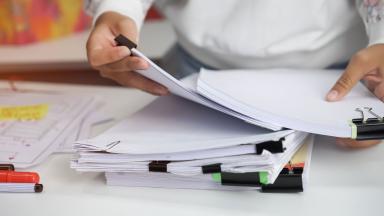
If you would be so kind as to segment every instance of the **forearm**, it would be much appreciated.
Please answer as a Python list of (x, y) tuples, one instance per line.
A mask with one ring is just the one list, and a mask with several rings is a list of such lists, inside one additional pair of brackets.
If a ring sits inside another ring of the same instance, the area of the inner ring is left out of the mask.
[(153, 0), (85, 0), (85, 9), (89, 14), (93, 16), (94, 23), (103, 13), (110, 11), (116, 12), (128, 17), (132, 19), (135, 23), (138, 29), (140, 29), (146, 14), (149, 8), (153, 2)]

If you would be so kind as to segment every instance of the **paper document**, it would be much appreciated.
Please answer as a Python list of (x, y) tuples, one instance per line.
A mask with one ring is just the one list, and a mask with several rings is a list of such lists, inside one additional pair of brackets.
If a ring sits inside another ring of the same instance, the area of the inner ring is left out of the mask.
[(241, 119), (250, 123), (272, 130), (279, 130), (286, 128), (324, 135), (357, 139), (379, 139), (384, 138), (384, 107), (382, 102), (359, 82), (342, 101), (332, 103), (325, 101), (325, 95), (343, 72), (339, 70), (287, 69), (253, 70), (239, 70), (213, 71), (202, 69), (198, 77), (194, 76), (188, 78), (183, 82), (176, 79), (163, 70), (136, 49), (131, 49), (133, 55), (143, 58), (150, 64), (149, 69), (136, 72), (167, 87), (171, 93)]
[[(169, 173), (164, 173), (148, 172), (144, 173), (132, 172), (106, 172), (107, 185), (119, 186), (138, 187), (152, 187), (171, 188), (194, 189), (223, 190), (252, 190), (259, 189), (266, 190), (269, 186), (261, 186), (257, 187), (251, 186), (242, 186), (244, 187), (223, 185), (221, 181), (221, 177), (217, 178), (221, 174), (203, 174), (191, 176), (185, 176)], [(297, 153), (291, 158), (291, 162), (287, 164), (285, 169), (289, 170), (293, 166), (299, 165), (303, 170), (302, 183), (301, 187), (304, 189), (308, 180), (311, 155), (313, 143), (313, 137), (309, 137)], [(277, 180), (274, 182), (281, 182), (284, 186), (285, 174), (276, 176)], [(300, 154), (299, 158), (295, 155)]]
[(57, 150), (62, 143), (67, 139), (77, 138), (77, 134), (80, 130), (79, 126), (89, 113), (93, 112), (99, 108), (101, 102), (99, 98), (94, 96), (77, 94), (67, 94), (56, 92), (32, 92), (24, 91), (20, 92), (6, 91), (0, 91), (0, 107), (6, 107), (8, 115), (14, 118), (0, 119), (0, 163), (11, 163), (20, 168), (30, 167), (41, 162), (48, 156)]
[(176, 79), (169, 74), (158, 66), (139, 51), (135, 49), (132, 49), (132, 54), (136, 56), (140, 57), (144, 59), (149, 63), (150, 67), (145, 70), (138, 70), (137, 72), (148, 78), (157, 82), (168, 88), (169, 91), (174, 94), (187, 99), (206, 106), (219, 111), (246, 121), (272, 130), (279, 130), (283, 128), (280, 126), (271, 124), (267, 122), (263, 122), (256, 119), (251, 118), (242, 114), (232, 110), (206, 98), (195, 91), (197, 83), (192, 83), (198, 80), (190, 79), (185, 83)]
[(225, 147), (237, 144), (257, 143), (272, 140), (277, 140), (293, 132), (292, 130), (272, 131), (249, 124), (245, 123), (241, 120), (224, 114), (176, 96), (167, 96), (159, 98), (152, 103), (133, 115), (124, 120), (104, 133), (96, 137), (89, 140), (80, 140), (74, 145), (78, 149), (104, 151), (114, 153), (149, 154), (150, 153), (166, 153), (192, 151), (211, 148)]
[[(284, 69), (262, 70), (253, 70), (211, 71), (202, 69), (198, 79), (198, 89), (199, 93), (220, 104), (225, 104), (229, 108), (246, 115), (264, 121), (284, 126), (295, 130), (304, 131), (317, 134), (340, 137), (352, 137), (352, 133), (351, 122), (353, 118), (360, 118), (360, 113), (356, 112), (356, 108), (370, 107), (376, 113), (380, 115), (384, 115), (384, 104), (377, 98), (362, 84), (358, 83), (342, 101), (338, 102), (328, 102), (324, 99), (329, 89), (340, 76), (343, 72), (339, 70), (294, 70)], [(367, 112), (365, 114), (371, 118), (376, 117)], [(234, 83), (240, 84), (233, 88)]]
[[(221, 172), (242, 173), (261, 172), (266, 173), (266, 182), (273, 183), (280, 171), (302, 144), (307, 136), (306, 132), (296, 132), (291, 130), (273, 131), (252, 125), (233, 117), (216, 111), (204, 106), (176, 96), (172, 95), (159, 98), (136, 113), (122, 121), (102, 134), (93, 138), (79, 141), (74, 146), (78, 153), (71, 163), (71, 167), (79, 171), (92, 172), (126, 172), (145, 173), (149, 171), (153, 161), (167, 161), (166, 168), (167, 172), (184, 176), (202, 175), (202, 167), (220, 163)], [(264, 150), (258, 151), (260, 146), (265, 146)], [(281, 151), (275, 151), (278, 147)]]

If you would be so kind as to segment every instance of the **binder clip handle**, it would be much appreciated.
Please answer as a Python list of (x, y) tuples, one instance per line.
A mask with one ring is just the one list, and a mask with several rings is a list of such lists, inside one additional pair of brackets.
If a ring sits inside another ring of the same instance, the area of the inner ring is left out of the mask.
[(137, 44), (132, 41), (126, 37), (121, 34), (120, 34), (114, 39), (118, 47), (119, 46), (125, 46), (129, 48), (129, 50), (134, 49), (132, 48), (137, 48)]
[(369, 113), (375, 117), (381, 122), (383, 122), (383, 117), (380, 116), (371, 110), (374, 110), (370, 107), (364, 107), (364, 109), (366, 109)]
[[(357, 140), (366, 140), (383, 139), (384, 137), (384, 121), (383, 117), (382, 117), (373, 111), (373, 108), (369, 107), (364, 107), (364, 109), (358, 108), (355, 109), (355, 111), (359, 112), (361, 116), (361, 118), (352, 119), (352, 138), (356, 139)], [(371, 118), (366, 117), (371, 115)]]

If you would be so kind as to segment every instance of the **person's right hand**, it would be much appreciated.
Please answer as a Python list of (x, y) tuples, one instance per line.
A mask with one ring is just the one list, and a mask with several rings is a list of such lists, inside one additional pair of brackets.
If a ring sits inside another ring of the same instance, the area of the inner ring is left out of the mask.
[(88, 60), (92, 67), (100, 72), (101, 76), (112, 79), (122, 85), (137, 88), (156, 95), (164, 95), (168, 94), (167, 88), (135, 72), (135, 70), (144, 69), (148, 68), (148, 63), (144, 60), (138, 57), (130, 56), (130, 50), (124, 46), (116, 46), (114, 39), (117, 35), (121, 34), (127, 37), (131, 40), (137, 43), (138, 39), (138, 31), (134, 21), (128, 17), (115, 12), (106, 12), (98, 18), (86, 44)]

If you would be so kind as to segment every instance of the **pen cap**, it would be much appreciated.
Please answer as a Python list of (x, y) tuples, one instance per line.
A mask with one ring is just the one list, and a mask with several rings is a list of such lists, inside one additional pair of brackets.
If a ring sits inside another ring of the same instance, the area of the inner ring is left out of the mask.
[(0, 164), (0, 170), (6, 170), (13, 171), (15, 169), (13, 164)]
[(37, 173), (31, 172), (24, 172), (6, 171), (0, 171), (0, 182), (5, 183), (39, 183), (39, 176)]

